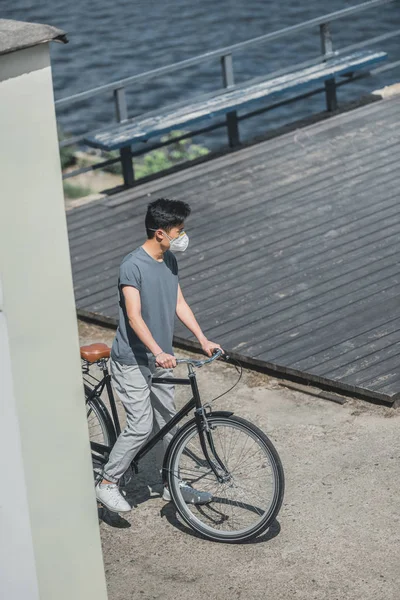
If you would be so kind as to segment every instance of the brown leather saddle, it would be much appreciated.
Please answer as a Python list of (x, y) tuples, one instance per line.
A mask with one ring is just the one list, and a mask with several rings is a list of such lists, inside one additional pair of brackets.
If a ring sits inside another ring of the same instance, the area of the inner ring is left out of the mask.
[(111, 350), (107, 344), (103, 343), (95, 343), (90, 345), (80, 347), (80, 354), (82, 359), (90, 363), (93, 363), (101, 359), (109, 359)]

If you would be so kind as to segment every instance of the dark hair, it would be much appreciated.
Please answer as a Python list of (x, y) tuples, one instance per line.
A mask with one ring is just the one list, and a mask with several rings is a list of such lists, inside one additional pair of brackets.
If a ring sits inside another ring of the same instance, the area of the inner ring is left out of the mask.
[(152, 229), (158, 229), (160, 228), (168, 232), (171, 228), (181, 225), (191, 212), (190, 206), (186, 203), (181, 201), (159, 198), (148, 205), (145, 221), (146, 232), (149, 239), (154, 237), (155, 233)]

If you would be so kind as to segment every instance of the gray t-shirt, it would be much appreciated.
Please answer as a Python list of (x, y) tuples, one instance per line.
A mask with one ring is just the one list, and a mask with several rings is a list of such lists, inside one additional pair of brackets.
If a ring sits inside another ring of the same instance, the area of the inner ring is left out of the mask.
[(132, 365), (136, 364), (147, 365), (152, 354), (139, 339), (129, 324), (122, 289), (125, 285), (134, 287), (139, 290), (141, 302), (141, 314), (153, 337), (165, 353), (173, 354), (172, 346), (178, 286), (178, 267), (176, 258), (172, 252), (166, 250), (163, 262), (159, 262), (150, 256), (143, 248), (139, 247), (124, 258), (120, 266), (118, 288), (119, 312), (119, 323), (112, 347), (111, 355), (114, 360), (123, 364)]

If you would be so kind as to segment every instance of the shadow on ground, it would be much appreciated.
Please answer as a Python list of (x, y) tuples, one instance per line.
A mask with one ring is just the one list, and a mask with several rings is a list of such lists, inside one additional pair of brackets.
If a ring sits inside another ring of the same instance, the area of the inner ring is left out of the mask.
[[(200, 538), (201, 539), (205, 539), (201, 535), (190, 528), (182, 522), (179, 518), (174, 504), (171, 502), (164, 506), (160, 512), (161, 517), (166, 519), (175, 528), (191, 536)], [(265, 534), (259, 536), (253, 540), (242, 542), (238, 542), (236, 543), (242, 545), (245, 544), (256, 544), (266, 542), (271, 540), (277, 536), (281, 530), (279, 522), (275, 520)]]

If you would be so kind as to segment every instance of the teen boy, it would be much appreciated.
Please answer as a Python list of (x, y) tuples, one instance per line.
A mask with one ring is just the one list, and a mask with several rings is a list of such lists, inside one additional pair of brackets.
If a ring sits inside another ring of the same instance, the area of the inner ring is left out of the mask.
[[(176, 364), (172, 346), (175, 314), (196, 337), (206, 355), (211, 356), (213, 350), (221, 346), (208, 340), (203, 333), (183, 295), (178, 280), (178, 265), (174, 253), (187, 250), (189, 239), (184, 230), (185, 221), (192, 209), (185, 202), (161, 198), (149, 204), (145, 220), (147, 240), (123, 259), (120, 267), (118, 287), (119, 299), (119, 324), (112, 347), (110, 365), (113, 384), (119, 395), (126, 411), (127, 423), (111, 452), (108, 463), (104, 466), (103, 479), (96, 487), (97, 499), (110, 510), (117, 512), (127, 512), (132, 509), (118, 490), (118, 482), (130, 465), (135, 456), (152, 433), (154, 419), (158, 428), (162, 428), (176, 413), (174, 398), (174, 386), (152, 384), (151, 378), (170, 376)], [(186, 502), (203, 504), (213, 500), (209, 493), (198, 491), (181, 481), (182, 494)], [(172, 431), (163, 439), (164, 453), (172, 436)], [(168, 488), (164, 488), (163, 499), (169, 502), (170, 496)], [(158, 455), (158, 461), (160, 470), (162, 465), (162, 456)]]

